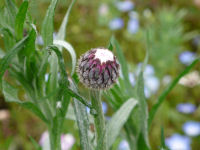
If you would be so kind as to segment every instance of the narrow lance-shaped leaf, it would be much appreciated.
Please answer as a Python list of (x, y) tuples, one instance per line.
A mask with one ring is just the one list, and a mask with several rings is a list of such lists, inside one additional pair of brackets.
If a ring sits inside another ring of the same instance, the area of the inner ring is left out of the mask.
[(18, 40), (22, 38), (23, 36), (23, 29), (25, 20), (28, 7), (28, 2), (29, 1), (25, 0), (21, 5), (18, 12), (16, 16), (15, 25), (15, 34)]
[(119, 59), (120, 66), (124, 80), (124, 81), (126, 85), (126, 87), (129, 92), (129, 93), (133, 93), (132, 87), (129, 81), (128, 70), (128, 68), (125, 57), (124, 56), (120, 46), (118, 42), (114, 37), (115, 36), (112, 36), (110, 42), (111, 40), (112, 47), (113, 45), (116, 49), (116, 53), (118, 61)]
[(47, 123), (48, 122), (47, 120), (41, 111), (36, 105), (29, 101), (25, 101), (25, 102), (18, 99), (18, 93), (17, 89), (11, 86), (10, 84), (3, 80), (2, 85), (2, 89), (3, 89), (2, 91), (6, 102), (14, 102), (21, 105), (23, 107), (31, 111), (42, 120)]
[(74, 5), (77, 0), (72, 0), (72, 1), (66, 13), (61, 25), (57, 35), (56, 38), (58, 40), (64, 40), (66, 35), (66, 29), (68, 21), (69, 16), (72, 9)]
[(156, 113), (158, 110), (158, 109), (161, 105), (165, 99), (166, 97), (172, 90), (183, 76), (187, 74), (199, 61), (200, 63), (200, 58), (195, 59), (182, 73), (181, 73), (173, 80), (163, 92), (159, 97), (156, 104), (154, 104), (150, 112), (149, 119), (148, 118), (149, 130), (151, 125), (151, 124), (154, 118)]
[[(75, 114), (76, 116), (76, 120), (79, 128), (80, 144), (82, 150), (92, 150), (91, 147), (89, 135), (88, 130), (89, 132), (89, 121), (88, 116), (85, 105), (84, 105), (75, 98), (74, 99), (74, 106), (73, 104)], [(74, 84), (75, 83), (71, 83), (71, 88), (77, 92), (77, 90)]]
[(137, 103), (137, 100), (133, 99), (135, 98), (131, 98), (129, 99), (128, 99), (112, 117), (109, 121), (107, 125), (106, 126), (107, 132), (108, 148), (110, 148), (116, 139), (119, 134), (120, 131), (123, 126), (126, 122), (129, 117), (129, 114), (130, 116), (132, 110), (133, 110)]
[(41, 32), (44, 43), (44, 46), (47, 46), (53, 44), (53, 37), (54, 25), (53, 23), (54, 19), (55, 9), (57, 2), (57, 0), (52, 0), (50, 5), (47, 11), (46, 15), (44, 19), (44, 21), (42, 25), (42, 29)]
[(76, 65), (76, 54), (74, 49), (71, 45), (71, 44), (68, 43), (68, 42), (60, 40), (54, 40), (53, 44), (54, 43), (56, 45), (63, 47), (70, 53), (72, 60), (72, 70), (71, 75), (73, 75), (75, 71)]
[(3, 77), (5, 71), (8, 67), (12, 60), (15, 56), (24, 46), (27, 40), (28, 36), (27, 36), (20, 41), (10, 50), (8, 52), (2, 59), (0, 62), (0, 81), (1, 83), (2, 75)]

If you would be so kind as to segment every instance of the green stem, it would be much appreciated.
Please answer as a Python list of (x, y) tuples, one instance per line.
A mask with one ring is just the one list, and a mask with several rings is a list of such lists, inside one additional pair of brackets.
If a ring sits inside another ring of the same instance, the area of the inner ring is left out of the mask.
[(96, 133), (97, 139), (97, 146), (100, 148), (97, 150), (107, 150), (107, 138), (106, 133), (105, 120), (102, 108), (101, 97), (101, 91), (91, 90), (90, 94), (91, 98), (92, 105), (96, 111), (97, 115), (96, 114), (94, 118), (95, 124)]

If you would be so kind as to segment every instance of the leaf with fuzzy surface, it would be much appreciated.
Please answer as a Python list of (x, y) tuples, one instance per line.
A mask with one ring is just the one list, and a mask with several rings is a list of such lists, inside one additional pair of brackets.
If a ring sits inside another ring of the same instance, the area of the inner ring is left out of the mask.
[(131, 113), (131, 112), (135, 107), (137, 103), (137, 100), (133, 99), (135, 98), (131, 98), (127, 100), (120, 108), (112, 117), (111, 119), (106, 126), (107, 132), (108, 148), (110, 148), (119, 134), (120, 131), (123, 126), (127, 120), (129, 116)]
[(5, 98), (5, 101), (8, 102), (14, 102), (27, 109), (31, 111), (32, 112), (42, 120), (47, 123), (48, 122), (47, 120), (41, 111), (38, 107), (38, 106), (33, 103), (29, 101), (22, 101), (18, 99), (18, 92), (16, 88), (15, 88), (5, 81), (3, 81), (2, 84), (2, 89), (3, 89), (2, 91)]
[(45, 47), (49, 45), (53, 44), (53, 37), (54, 25), (53, 23), (54, 19), (55, 9), (57, 2), (57, 0), (52, 0), (50, 5), (47, 11), (45, 18), (44, 19), (44, 23), (43, 21), (41, 32), (44, 43), (44, 45)]
[(24, 24), (26, 17), (26, 15), (28, 7), (28, 2), (29, 1), (25, 0), (20, 7), (18, 12), (16, 16), (15, 25), (15, 34), (18, 40), (22, 38), (23, 36), (23, 30)]
[(12, 60), (18, 52), (22, 49), (23, 49), (24, 46), (28, 38), (28, 36), (27, 36), (20, 41), (10, 50), (9, 51), (2, 59), (0, 62), (0, 82), (2, 78), (2, 77), (4, 74), (4, 73), (8, 67)]

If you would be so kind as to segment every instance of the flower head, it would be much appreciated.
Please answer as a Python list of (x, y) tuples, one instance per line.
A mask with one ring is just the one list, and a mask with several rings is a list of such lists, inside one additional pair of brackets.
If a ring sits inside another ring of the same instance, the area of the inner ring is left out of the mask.
[(119, 65), (116, 60), (116, 58), (113, 54), (112, 52), (107, 49), (103, 48), (95, 48), (83, 54), (79, 60), (77, 70), (79, 77), (80, 81), (87, 87), (94, 89), (105, 89), (109, 88), (116, 82), (119, 75)]

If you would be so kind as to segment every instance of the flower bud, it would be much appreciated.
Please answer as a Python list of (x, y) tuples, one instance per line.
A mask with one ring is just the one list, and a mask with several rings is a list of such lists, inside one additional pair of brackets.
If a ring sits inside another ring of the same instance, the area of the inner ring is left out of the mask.
[(113, 54), (112, 52), (107, 49), (103, 48), (96, 48), (87, 52), (81, 56), (78, 62), (77, 70), (80, 81), (87, 87), (91, 88), (92, 89), (105, 89), (109, 88), (116, 82), (119, 75), (119, 64), (117, 63), (116, 58)]

